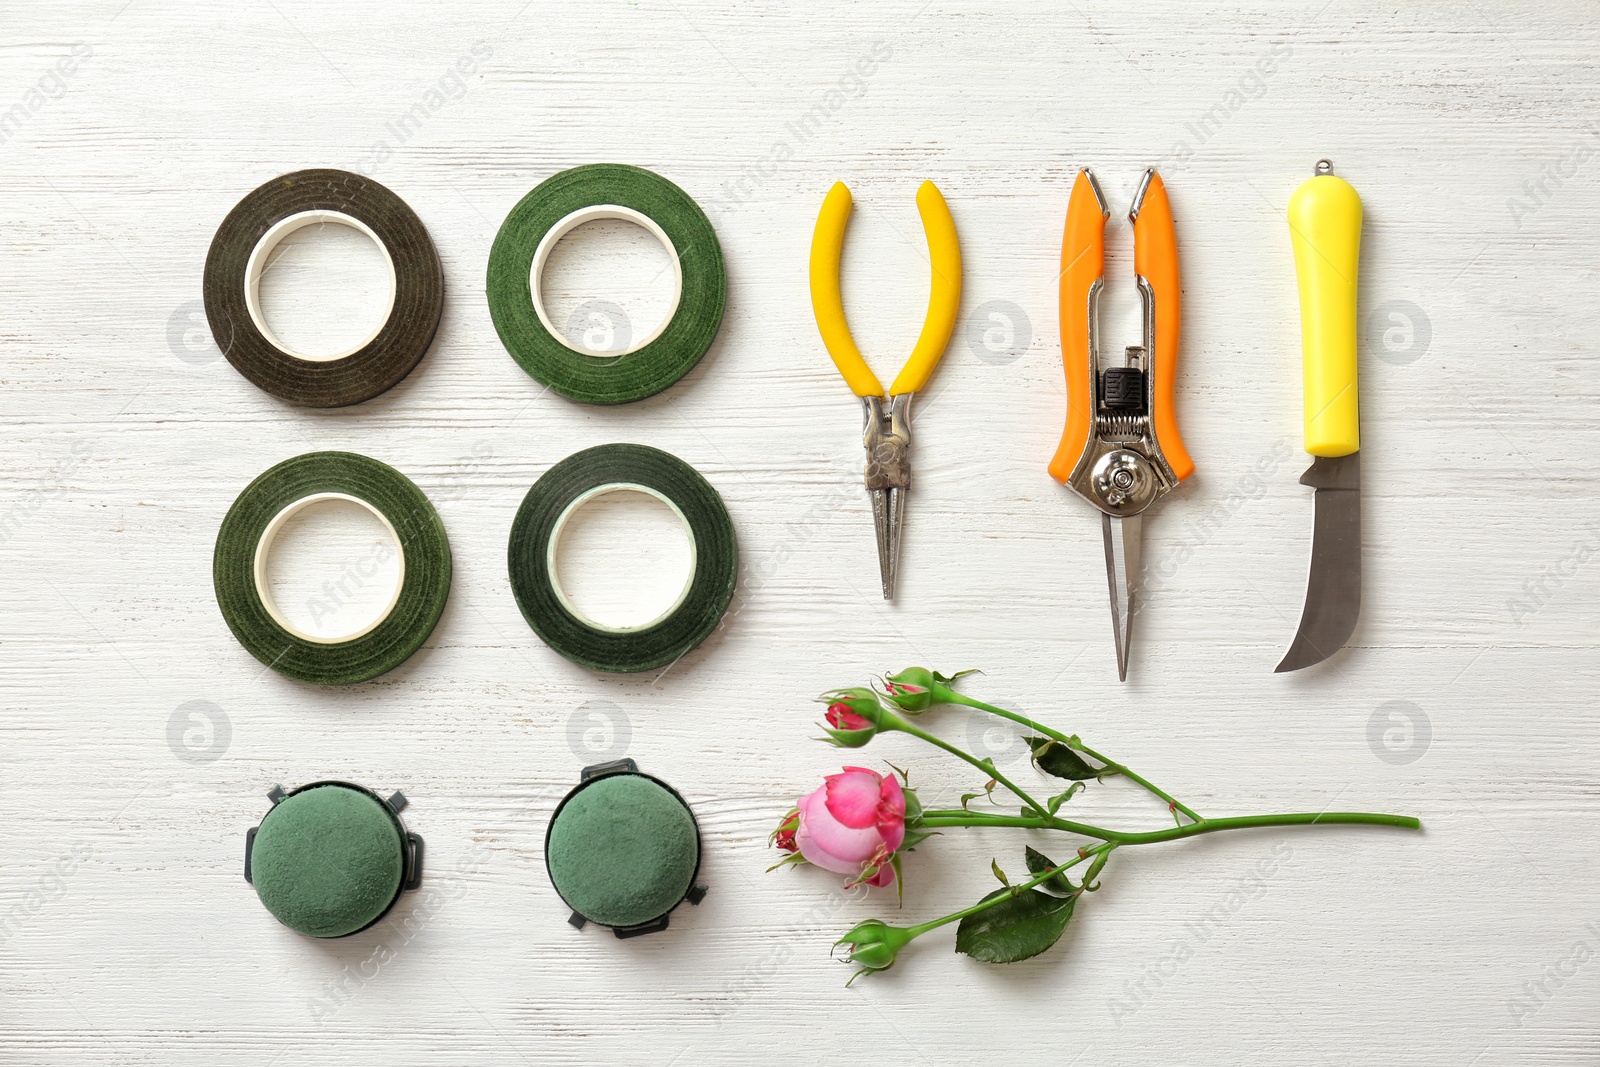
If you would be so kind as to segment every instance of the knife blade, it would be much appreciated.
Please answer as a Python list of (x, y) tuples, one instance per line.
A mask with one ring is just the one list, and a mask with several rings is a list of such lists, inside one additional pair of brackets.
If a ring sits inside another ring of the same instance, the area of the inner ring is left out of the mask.
[(1288, 216), (1301, 304), (1305, 450), (1314, 461), (1299, 481), (1314, 490), (1314, 527), (1305, 601), (1297, 634), (1275, 673), (1298, 670), (1324, 661), (1342, 648), (1353, 632), (1359, 616), (1361, 597), (1359, 416), (1357, 384), (1356, 295), (1362, 208), (1358, 194), (1346, 181), (1333, 175), (1329, 160), (1317, 163), (1315, 176), (1302, 183), (1290, 198)]
[(1303, 474), (1299, 482), (1314, 489), (1314, 526), (1310, 569), (1301, 621), (1291, 646), (1274, 673), (1298, 670), (1323, 661), (1343, 647), (1353, 631), (1359, 615), (1361, 587), (1360, 524), (1360, 476), (1359, 451), (1343, 457), (1315, 457), (1311, 467)]

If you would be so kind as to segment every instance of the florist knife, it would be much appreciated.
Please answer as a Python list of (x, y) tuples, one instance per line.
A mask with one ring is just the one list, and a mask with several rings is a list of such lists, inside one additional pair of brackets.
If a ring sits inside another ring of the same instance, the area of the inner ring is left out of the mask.
[(1343, 647), (1355, 627), (1361, 606), (1359, 416), (1357, 392), (1356, 295), (1362, 208), (1358, 193), (1346, 182), (1333, 174), (1330, 160), (1317, 162), (1314, 177), (1303, 182), (1289, 198), (1288, 216), (1299, 291), (1302, 325), (1304, 397), (1304, 447), (1314, 460), (1299, 482), (1314, 489), (1314, 528), (1308, 581), (1301, 622), (1292, 644), (1274, 672), (1295, 671), (1323, 661)]

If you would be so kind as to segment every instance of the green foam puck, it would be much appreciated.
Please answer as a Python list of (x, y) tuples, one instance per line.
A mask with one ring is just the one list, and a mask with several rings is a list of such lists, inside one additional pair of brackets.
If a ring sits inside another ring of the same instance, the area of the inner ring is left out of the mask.
[(318, 938), (340, 937), (366, 928), (383, 915), (399, 896), (405, 871), (405, 837), (394, 814), (368, 791), (342, 783), (318, 783), (292, 793), (276, 804), (257, 828), (250, 848), (247, 872), (262, 903), (280, 922), (299, 933)]
[[(562, 171), (537, 186), (513, 207), (497, 234), (489, 256), (486, 291), (493, 322), (503, 345), (529, 375), (569, 399), (596, 404), (624, 404), (654, 395), (680, 379), (703, 358), (716, 336), (726, 305), (726, 277), (720, 244), (708, 218), (691, 197), (668, 179), (642, 168), (619, 164), (593, 164)], [(677, 297), (673, 312), (660, 328), (617, 353), (594, 353), (569, 345), (548, 315), (534, 282), (556, 242), (574, 227), (600, 219), (623, 219), (648, 230), (669, 249), (675, 270)]]
[(699, 864), (700, 848), (696, 822), (685, 802), (666, 785), (647, 775), (623, 772), (592, 778), (569, 793), (555, 813), (546, 837), (546, 866), (559, 895), (580, 917), (620, 929), (659, 921), (690, 893)]

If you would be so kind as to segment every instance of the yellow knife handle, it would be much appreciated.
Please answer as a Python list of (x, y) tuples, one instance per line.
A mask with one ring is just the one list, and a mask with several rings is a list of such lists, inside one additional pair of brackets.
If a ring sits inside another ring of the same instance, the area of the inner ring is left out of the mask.
[(931, 264), (931, 284), (929, 302), (923, 327), (914, 349), (890, 388), (890, 396), (919, 392), (923, 388), (943, 355), (953, 331), (959, 307), (961, 284), (961, 261), (959, 243), (953, 219), (943, 196), (932, 181), (924, 181), (918, 191), (916, 199), (928, 246)]
[(843, 182), (836, 182), (825, 198), (815, 226), (810, 256), (810, 287), (815, 319), (824, 344), (842, 376), (856, 396), (884, 396), (881, 383), (867, 364), (852, 337), (843, 311), (840, 281), (840, 267), (844, 235), (852, 204), (852, 196)]
[(1359, 195), (1346, 181), (1322, 170), (1319, 163), (1319, 174), (1303, 182), (1289, 199), (1288, 216), (1297, 275), (1302, 319), (1305, 451), (1314, 456), (1339, 458), (1359, 450), (1359, 416), (1357, 382), (1357, 281), (1362, 210)]

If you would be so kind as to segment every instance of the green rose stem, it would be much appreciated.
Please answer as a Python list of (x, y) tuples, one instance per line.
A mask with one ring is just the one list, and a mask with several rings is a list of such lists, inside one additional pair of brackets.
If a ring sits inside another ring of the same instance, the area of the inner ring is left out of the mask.
[(1063, 871), (1103, 853), (1107, 853), (1119, 846), (1110, 842), (1082, 850), (1078, 856), (1067, 862), (1054, 866), (1027, 882), (1010, 887), (1010, 892), (978, 903), (972, 906), (931, 921), (905, 928), (906, 933), (913, 938), (927, 932), (999, 904), (1039, 885)]
[[(1008, 719), (1036, 730), (1069, 748), (1074, 748), (1107, 765), (1107, 770), (1126, 776), (1198, 823), (1202, 820), (1198, 814), (1140, 776), (1077, 742), (1019, 715), (967, 698), (943, 686), (935, 686), (935, 695), (944, 697), (943, 702), (964, 704)], [(899, 715), (882, 709), (879, 729), (897, 730), (912, 735), (956, 756), (990, 775), (1042, 816), (1049, 819), (1047, 808), (1002, 774), (989, 762), (979, 760), (960, 749), (920, 729)], [(1063, 830), (1069, 825), (1058, 825)]]
[(996, 769), (991, 761), (980, 760), (957, 747), (922, 730), (898, 715), (883, 708), (879, 725), (880, 729), (898, 730), (925, 741), (969, 763), (1002, 784), (1043, 818), (1050, 819), (1046, 807)]
[(1181, 812), (1195, 822), (1200, 822), (1202, 817), (1193, 810), (1138, 774), (1084, 745), (1075, 737), (1069, 737), (1026, 717), (969, 697), (937, 681), (931, 688), (936, 702), (951, 703), (967, 706), (1010, 720), (1037, 732), (1071, 749), (1077, 750), (1106, 765), (1107, 770), (1128, 778), (1165, 802), (1172, 808)]
[(1052, 817), (1014, 816), (971, 812), (963, 809), (933, 809), (924, 811), (918, 825), (922, 827), (995, 826), (1065, 830), (1119, 845), (1153, 844), (1221, 831), (1265, 827), (1349, 824), (1374, 825), (1408, 829), (1420, 829), (1420, 821), (1413, 817), (1385, 814), (1340, 812), (1275, 814), (1205, 819), (1201, 822), (1157, 831), (1141, 832), (1115, 831)]
[[(1082, 743), (1076, 736), (1067, 736), (1025, 717), (960, 693), (937, 682), (931, 687), (935, 702), (960, 704), (1011, 720), (1102, 763), (1108, 771), (1127, 777), (1194, 821), (1192, 825), (1145, 833), (1126, 833), (1107, 830), (1046, 815), (1042, 818), (1006, 816), (957, 810), (924, 812), (924, 825), (932, 826), (989, 825), (1060, 829), (1126, 844), (1154, 843), (1223, 830), (1255, 827), (1321, 824), (1368, 824), (1419, 830), (1420, 821), (1411, 817), (1363, 813), (1302, 813), (1207, 819), (1141, 776)], [(941, 742), (941, 746), (975, 763), (970, 757)], [(962, 819), (977, 814), (984, 822), (965, 823)], [(1029, 800), (1035, 811), (1043, 811), (1038, 804)], [(1018, 789), (999, 779), (1016, 793)], [(952, 821), (937, 821), (940, 816)]]

